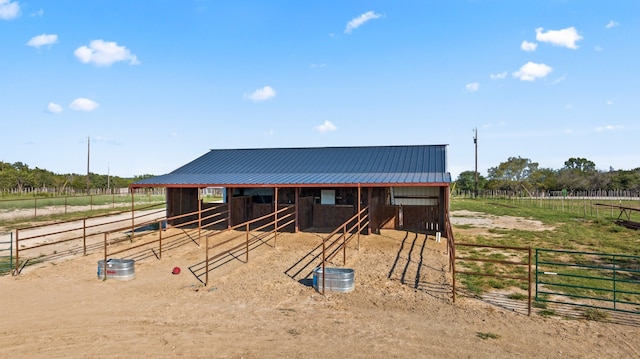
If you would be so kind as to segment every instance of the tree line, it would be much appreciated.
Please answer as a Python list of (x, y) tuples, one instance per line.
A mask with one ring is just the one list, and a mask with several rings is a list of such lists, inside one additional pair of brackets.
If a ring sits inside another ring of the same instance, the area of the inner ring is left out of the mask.
[(61, 193), (69, 191), (80, 192), (95, 189), (99, 189), (106, 190), (116, 188), (127, 188), (131, 183), (154, 176), (149, 174), (130, 178), (124, 178), (116, 176), (104, 175), (89, 172), (89, 181), (87, 181), (87, 175), (73, 173), (65, 174), (57, 174), (45, 169), (35, 168), (30, 168), (28, 165), (21, 162), (7, 163), (0, 161), (0, 188), (3, 192), (10, 191), (14, 191), (18, 192), (39, 190), (40, 189), (44, 192), (54, 192)]
[(538, 163), (527, 158), (517, 157), (509, 157), (506, 161), (488, 169), (486, 177), (478, 174), (477, 183), (475, 179), (476, 171), (466, 171), (461, 173), (454, 184), (457, 190), (464, 191), (476, 191), (481, 192), (487, 190), (499, 190), (530, 195), (555, 191), (566, 193), (597, 190), (613, 191), (618, 190), (626, 190), (640, 193), (640, 167), (630, 170), (615, 170), (611, 168), (607, 171), (597, 170), (595, 163), (585, 158), (569, 158), (561, 169), (556, 170), (549, 168), (540, 168)]

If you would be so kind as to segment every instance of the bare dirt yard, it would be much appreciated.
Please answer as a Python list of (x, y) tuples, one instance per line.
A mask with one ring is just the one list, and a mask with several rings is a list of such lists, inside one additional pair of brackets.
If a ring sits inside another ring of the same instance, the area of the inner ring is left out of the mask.
[[(349, 293), (329, 293), (324, 297), (313, 288), (307, 275), (313, 268), (305, 265), (307, 256), (321, 241), (322, 235), (313, 233), (279, 234), (276, 241), (272, 238), (251, 248), (248, 263), (242, 252), (217, 260), (209, 274), (209, 284), (204, 287), (201, 267), (205, 256), (203, 241), (200, 246), (188, 239), (167, 247), (159, 260), (149, 251), (135, 254), (135, 279), (127, 281), (97, 279), (97, 262), (103, 255), (99, 252), (26, 267), (20, 275), (0, 277), (0, 357), (51, 358), (69, 357), (196, 358), (344, 358), (348, 357), (375, 358), (435, 357), (440, 358), (640, 358), (640, 326), (553, 317), (529, 316), (460, 295), (454, 305), (451, 300), (451, 280), (448, 266), (445, 241), (437, 243), (432, 236), (398, 231), (384, 231), (379, 235), (361, 236), (359, 251), (354, 240), (349, 246), (346, 266), (355, 270), (355, 290)], [(498, 220), (468, 213), (458, 216), (470, 222), (475, 217), (477, 228), (506, 225)], [(509, 223), (530, 223), (522, 219), (508, 219)], [(181, 267), (181, 274), (172, 274), (173, 267)], [(333, 265), (342, 265), (341, 254)]]

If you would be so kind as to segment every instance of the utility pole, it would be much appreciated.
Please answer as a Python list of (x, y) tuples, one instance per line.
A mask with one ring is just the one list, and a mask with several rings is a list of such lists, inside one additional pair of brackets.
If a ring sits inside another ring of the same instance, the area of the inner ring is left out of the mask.
[(87, 194), (90, 194), (90, 149), (90, 137), (88, 137), (87, 150), (87, 169), (86, 188)]
[(474, 130), (474, 138), (475, 152), (475, 165), (474, 184), (474, 198), (477, 198), (478, 194), (478, 141), (477, 126)]

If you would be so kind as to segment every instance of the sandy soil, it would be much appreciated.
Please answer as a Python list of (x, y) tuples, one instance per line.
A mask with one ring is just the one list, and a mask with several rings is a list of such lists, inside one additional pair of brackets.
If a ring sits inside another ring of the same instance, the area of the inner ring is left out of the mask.
[[(347, 252), (347, 266), (355, 270), (355, 290), (350, 293), (321, 295), (314, 290), (307, 275), (317, 262), (309, 261), (321, 239), (320, 234), (278, 234), (277, 243), (271, 237), (251, 248), (248, 264), (242, 252), (224, 257), (212, 264), (208, 286), (202, 286), (204, 245), (198, 246), (188, 238), (176, 239), (159, 261), (148, 249), (135, 251), (128, 256), (136, 259), (135, 279), (129, 281), (99, 280), (96, 273), (100, 253), (27, 267), (20, 276), (0, 276), (0, 306), (2, 313), (0, 332), (0, 358), (13, 356), (35, 358), (86, 357), (283, 358), (350, 357), (377, 358), (433, 357), (506, 358), (518, 357), (561, 358), (628, 358), (640, 356), (640, 327), (575, 319), (547, 318), (535, 315), (531, 317), (462, 295), (452, 304), (445, 242), (436, 243), (433, 237), (399, 231), (385, 231), (379, 235), (362, 236), (359, 251), (353, 241)], [(170, 273), (176, 265), (183, 270), (178, 276)], [(342, 266), (341, 254), (333, 265)]]

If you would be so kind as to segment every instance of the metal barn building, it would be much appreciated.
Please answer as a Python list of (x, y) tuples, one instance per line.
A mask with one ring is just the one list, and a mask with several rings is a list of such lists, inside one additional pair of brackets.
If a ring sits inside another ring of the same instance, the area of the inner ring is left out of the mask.
[(223, 187), (225, 210), (228, 214), (225, 224), (229, 227), (271, 213), (281, 205), (295, 206), (295, 221), (289, 226), (292, 231), (335, 228), (364, 208), (368, 207), (368, 233), (376, 232), (383, 228), (412, 230), (448, 234), (450, 174), (447, 170), (447, 145), (415, 145), (401, 146), (237, 149), (214, 149), (168, 174), (139, 181), (131, 185), (132, 188), (163, 187), (167, 189), (167, 217), (171, 218), (201, 210), (213, 204), (202, 202), (201, 193), (204, 188)]

